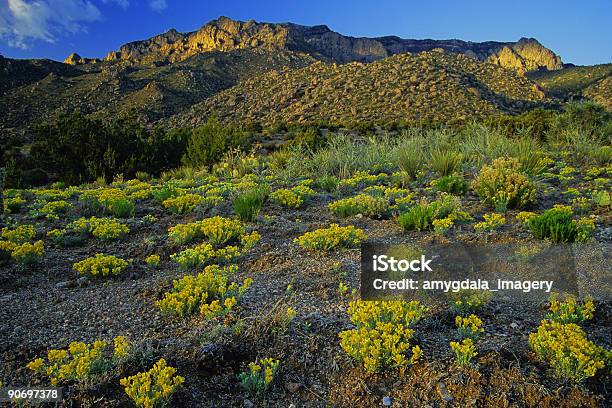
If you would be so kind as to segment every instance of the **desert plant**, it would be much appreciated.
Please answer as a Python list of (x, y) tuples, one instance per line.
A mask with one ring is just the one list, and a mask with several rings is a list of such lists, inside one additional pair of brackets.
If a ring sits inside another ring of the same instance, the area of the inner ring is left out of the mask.
[(279, 360), (271, 358), (262, 358), (248, 364), (248, 370), (241, 373), (238, 377), (242, 386), (248, 391), (253, 394), (262, 394), (269, 388), (273, 381), (279, 366), (280, 362)]
[(472, 338), (466, 338), (459, 343), (457, 342), (450, 342), (450, 346), (455, 356), (455, 360), (458, 365), (463, 366), (467, 366), (471, 365), (472, 359), (478, 355), (474, 344)]
[(478, 290), (464, 289), (454, 293), (451, 293), (449, 297), (451, 307), (459, 314), (465, 314), (474, 312), (478, 310), (488, 303), (491, 299), (491, 292), (483, 290)]
[(573, 323), (564, 324), (547, 320), (543, 320), (537, 331), (529, 335), (529, 343), (540, 359), (553, 367), (559, 377), (575, 382), (579, 382), (595, 375), (597, 371), (606, 367), (612, 357), (612, 353), (597, 345), (587, 339), (583, 330), (577, 325)]
[(595, 310), (595, 307), (592, 299), (588, 298), (582, 302), (578, 302), (576, 298), (570, 295), (566, 296), (564, 301), (559, 299), (559, 294), (554, 293), (550, 295), (549, 304), (549, 309), (550, 313), (547, 316), (548, 319), (560, 323), (579, 323), (593, 318)]
[(539, 239), (549, 239), (554, 242), (560, 243), (585, 242), (590, 239), (590, 235), (594, 227), (593, 221), (586, 219), (578, 221), (573, 220), (571, 207), (567, 206), (556, 206), (537, 216), (533, 217), (528, 220), (528, 225), (534, 236)]
[(89, 275), (93, 277), (101, 276), (116, 275), (120, 274), (128, 265), (128, 262), (120, 258), (118, 258), (112, 255), (106, 255), (98, 253), (95, 256), (87, 258), (73, 264), (73, 268), (81, 274), (84, 275)]
[(411, 346), (410, 342), (415, 331), (410, 327), (422, 318), (427, 309), (417, 301), (376, 301), (372, 302), (354, 301), (349, 306), (348, 313), (352, 322), (357, 328), (340, 332), (340, 345), (353, 359), (363, 364), (367, 371), (376, 372), (386, 368), (401, 367), (414, 363), (422, 356), (422, 351), (418, 345)]
[(459, 338), (461, 339), (470, 338), (476, 340), (480, 334), (484, 332), (482, 320), (477, 316), (472, 314), (466, 317), (456, 316), (455, 320), (455, 324), (457, 328)]
[(360, 229), (351, 226), (341, 227), (336, 224), (331, 224), (330, 227), (308, 232), (293, 241), (308, 250), (321, 251), (327, 251), (341, 247), (352, 247), (358, 245), (360, 241), (366, 238), (364, 232)]
[(514, 158), (500, 158), (493, 161), (491, 165), (484, 166), (472, 183), (472, 187), (482, 199), (485, 202), (497, 211), (505, 212), (509, 208), (519, 209), (533, 202), (536, 197), (536, 189), (534, 184), (524, 175), (518, 172), (520, 166), (518, 160)]
[(443, 176), (437, 179), (433, 182), (433, 186), (439, 191), (444, 192), (455, 195), (466, 195), (468, 188), (468, 186), (463, 177), (457, 174), (451, 174)]
[(463, 156), (460, 152), (445, 149), (437, 148), (430, 153), (430, 157), (429, 164), (434, 171), (441, 177), (447, 176), (455, 172), (463, 161)]
[(137, 407), (144, 408), (152, 408), (160, 406), (167, 406), (169, 400), (172, 395), (185, 380), (182, 376), (175, 375), (176, 369), (167, 365), (165, 359), (162, 358), (156, 362), (151, 370), (121, 379), (119, 383), (123, 386), (126, 393), (134, 402)]
[(254, 221), (262, 207), (268, 193), (268, 189), (264, 187), (258, 187), (256, 188), (249, 189), (239, 194), (235, 199), (233, 203), (233, 207), (234, 211), (242, 221)]
[(333, 202), (328, 205), (328, 208), (340, 217), (347, 217), (359, 214), (372, 218), (379, 218), (385, 215), (389, 209), (388, 201), (383, 198), (365, 194), (359, 194), (359, 195), (343, 199)]

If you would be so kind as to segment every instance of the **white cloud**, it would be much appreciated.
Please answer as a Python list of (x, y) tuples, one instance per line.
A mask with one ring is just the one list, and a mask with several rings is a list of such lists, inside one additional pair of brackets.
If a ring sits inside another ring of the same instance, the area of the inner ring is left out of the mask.
[(110, 3), (114, 3), (121, 7), (121, 8), (126, 9), (129, 7), (130, 3), (130, 1), (128, 0), (102, 0), (102, 2), (106, 4)]
[(85, 23), (95, 21), (101, 18), (100, 12), (96, 6), (88, 0), (36, 0), (32, 1), (20, 0), (0, 0), (0, 39), (7, 42), (11, 47), (28, 48), (31, 42), (37, 40), (54, 43), (60, 35), (77, 33), (86, 31)]
[(157, 12), (161, 12), (167, 8), (167, 1), (165, 0), (152, 0), (148, 3), (151, 8), (151, 9)]

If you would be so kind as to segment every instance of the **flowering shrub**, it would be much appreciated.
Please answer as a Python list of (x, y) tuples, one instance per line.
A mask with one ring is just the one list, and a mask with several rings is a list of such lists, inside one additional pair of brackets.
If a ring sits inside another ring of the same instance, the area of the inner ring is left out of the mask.
[(372, 175), (365, 171), (356, 171), (351, 178), (340, 180), (339, 185), (340, 188), (349, 189), (353, 189), (362, 188), (382, 183), (388, 180), (388, 175), (384, 173), (381, 173), (377, 175)]
[(217, 263), (226, 263), (231, 262), (243, 254), (240, 248), (233, 246), (227, 246), (216, 250), (211, 243), (205, 242), (195, 247), (184, 250), (179, 253), (172, 254), (170, 257), (173, 261), (177, 262), (184, 270), (196, 268), (202, 266), (210, 261)]
[(527, 224), (530, 219), (538, 215), (534, 213), (526, 211), (521, 211), (515, 217), (517, 221), (523, 224)]
[(58, 201), (54, 201), (48, 202), (41, 207), (40, 212), (41, 214), (45, 215), (46, 218), (51, 219), (59, 219), (59, 213), (64, 213), (72, 207), (72, 204), (63, 200)]
[(435, 232), (440, 235), (444, 235), (453, 225), (453, 219), (450, 217), (440, 219), (436, 219), (432, 221), (432, 225), (434, 229)]
[(504, 225), (506, 221), (505, 217), (500, 214), (494, 213), (490, 214), (484, 214), (484, 221), (481, 222), (474, 225), (474, 229), (478, 232), (479, 231), (493, 231), (498, 229)]
[(161, 358), (155, 364), (151, 370), (121, 379), (119, 383), (123, 386), (126, 393), (134, 402), (137, 407), (148, 408), (152, 408), (156, 406), (163, 406), (167, 405), (169, 400), (172, 395), (185, 380), (182, 376), (175, 375), (176, 369), (167, 365), (165, 359)]
[(100, 189), (90, 190), (83, 192), (80, 197), (81, 200), (95, 209), (101, 209), (117, 217), (122, 218), (132, 216), (134, 212), (135, 206), (134, 204), (120, 188), (101, 188)]
[(597, 370), (602, 369), (612, 360), (612, 353), (597, 345), (587, 339), (583, 330), (577, 325), (573, 323), (564, 324), (547, 320), (543, 320), (537, 331), (529, 335), (529, 343), (540, 359), (551, 365), (559, 376), (567, 380), (579, 382), (596, 374)]
[(186, 194), (164, 200), (162, 204), (165, 208), (167, 208), (172, 212), (178, 214), (183, 214), (194, 211), (195, 208), (205, 202), (205, 197), (197, 194)]
[(160, 256), (155, 254), (151, 254), (153, 255), (150, 255), (145, 258), (145, 262), (147, 265), (153, 269), (157, 268), (157, 267), (159, 264), (160, 260)]
[(271, 358), (263, 358), (250, 363), (249, 363), (247, 371), (240, 373), (239, 378), (241, 384), (246, 390), (253, 394), (261, 394), (266, 391), (274, 379), (275, 374), (281, 361)]
[(239, 238), (244, 232), (244, 227), (240, 221), (232, 219), (217, 216), (186, 224), (180, 224), (169, 228), (169, 237), (175, 244), (184, 244), (198, 239), (207, 238), (213, 245), (220, 245)]
[(482, 320), (477, 316), (472, 314), (466, 317), (456, 316), (455, 320), (455, 324), (457, 328), (458, 334), (461, 339), (468, 338), (477, 339), (480, 333), (484, 332)]
[(303, 202), (303, 199), (300, 195), (293, 191), (288, 189), (279, 189), (270, 194), (270, 200), (277, 204), (285, 207), (294, 208), (299, 208)]
[(362, 239), (367, 239), (363, 230), (351, 226), (341, 227), (336, 224), (331, 224), (330, 227), (308, 232), (293, 241), (297, 243), (302, 247), (309, 250), (313, 250), (328, 251), (335, 248), (342, 247), (352, 247), (358, 245)]
[(235, 275), (238, 266), (221, 267), (217, 265), (206, 266), (204, 271), (195, 276), (188, 275), (173, 282), (173, 290), (164, 294), (164, 298), (156, 302), (156, 306), (165, 314), (183, 316), (188, 316), (198, 311), (207, 318), (229, 311), (236, 304), (238, 299), (248, 288), (253, 283), (249, 277), (240, 285), (235, 282), (230, 283), (229, 278)]
[(577, 302), (577, 300), (574, 296), (568, 295), (565, 301), (560, 301), (558, 293), (554, 293), (550, 296), (549, 303), (549, 310), (551, 313), (547, 315), (547, 318), (553, 321), (561, 323), (577, 323), (592, 319), (595, 311), (595, 307), (592, 299), (588, 298), (583, 302)]
[(74, 264), (73, 268), (81, 274), (84, 275), (89, 275), (94, 277), (98, 276), (119, 275), (123, 269), (128, 266), (128, 262), (120, 258), (118, 258), (112, 255), (104, 255), (99, 253), (94, 256), (87, 258)]
[(376, 372), (389, 367), (402, 367), (408, 364), (412, 364), (423, 354), (419, 346), (411, 347), (410, 342), (414, 333), (410, 326), (422, 318), (427, 309), (416, 301), (409, 302), (399, 301), (355, 301), (350, 303), (348, 311), (351, 321), (357, 328), (339, 332), (341, 347), (355, 360), (363, 363), (365, 369), (371, 372)]
[(33, 225), (21, 225), (13, 229), (6, 227), (2, 228), (1, 238), (14, 244), (22, 244), (32, 240), (36, 236), (36, 231)]
[(11, 251), (11, 257), (17, 262), (21, 263), (25, 265), (29, 265), (38, 262), (44, 253), (44, 246), (43, 241), (40, 240), (33, 243), (24, 243), (19, 245), (15, 245)]
[(389, 203), (383, 198), (365, 194), (360, 194), (353, 197), (343, 199), (333, 202), (328, 205), (328, 208), (337, 215), (341, 217), (347, 217), (358, 214), (362, 214), (371, 218), (378, 218), (383, 216), (389, 211)]
[(450, 346), (455, 355), (455, 360), (457, 364), (461, 366), (465, 366), (470, 365), (473, 358), (477, 356), (476, 348), (471, 338), (466, 338), (459, 343), (457, 342), (450, 342)]
[(118, 239), (128, 234), (130, 230), (127, 225), (123, 224), (112, 218), (101, 218), (93, 217), (89, 218), (80, 218), (70, 223), (64, 233), (74, 233), (78, 235), (89, 235), (104, 240), (113, 240)]
[(482, 291), (478, 290), (464, 289), (466, 290), (461, 290), (455, 293), (450, 293), (450, 299), (451, 305), (455, 310), (457, 312), (462, 314), (475, 311), (479, 309), (489, 302), (491, 298), (491, 292), (483, 290)]
[(53, 349), (48, 351), (46, 359), (38, 358), (28, 363), (26, 367), (36, 373), (47, 376), (53, 386), (70, 381), (76, 381), (81, 382), (90, 378), (94, 375), (103, 373), (107, 371), (118, 361), (127, 357), (131, 349), (131, 345), (122, 335), (114, 339), (114, 348), (112, 352), (107, 349), (108, 343), (104, 341), (98, 340), (91, 344), (80, 342), (71, 342), (68, 349)]
[(4, 206), (3, 211), (8, 214), (13, 213), (17, 213), (22, 207), (26, 202), (26, 200), (19, 196), (15, 196), (17, 197), (9, 197), (4, 199)]
[(508, 208), (521, 208), (535, 201), (536, 195), (536, 189), (534, 184), (524, 175), (519, 172), (520, 164), (516, 158), (498, 158), (490, 165), (485, 165), (472, 183), (472, 187), (480, 197), (497, 211), (504, 211)]

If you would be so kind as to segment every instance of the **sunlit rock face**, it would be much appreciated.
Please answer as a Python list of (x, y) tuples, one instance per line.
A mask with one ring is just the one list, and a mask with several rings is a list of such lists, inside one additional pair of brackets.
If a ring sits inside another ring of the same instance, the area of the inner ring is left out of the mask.
[[(523, 38), (516, 42), (496, 42), (492, 41), (479, 43), (457, 40), (404, 39), (393, 36), (373, 38), (357, 38), (343, 35), (330, 30), (326, 25), (306, 26), (289, 23), (261, 23), (250, 20), (245, 22), (233, 20), (226, 17), (221, 17), (208, 23), (198, 30), (190, 33), (180, 33), (174, 29), (146, 40), (128, 43), (107, 55), (105, 61), (128, 61), (133, 63), (170, 62), (182, 61), (196, 54), (212, 51), (230, 51), (238, 49), (260, 49), (265, 51), (284, 50), (306, 53), (323, 60), (344, 63), (355, 61), (362, 62), (369, 62), (400, 53), (415, 53), (440, 49), (449, 52), (465, 54), (479, 60), (485, 60), (522, 73), (543, 68), (551, 70), (562, 68), (561, 58), (534, 39)], [(81, 58), (75, 59), (74, 54), (65, 61), (70, 64), (82, 63)]]

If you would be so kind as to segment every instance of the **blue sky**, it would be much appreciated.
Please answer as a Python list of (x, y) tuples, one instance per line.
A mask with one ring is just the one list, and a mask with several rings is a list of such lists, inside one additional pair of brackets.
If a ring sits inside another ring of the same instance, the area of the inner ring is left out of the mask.
[(173, 28), (182, 31), (194, 31), (208, 21), (222, 15), (241, 20), (252, 19), (269, 22), (292, 22), (309, 25), (326, 24), (332, 29), (344, 34), (356, 36), (372, 36), (395, 35), (406, 38), (461, 39), (475, 41), (495, 40), (500, 41), (516, 41), (522, 36), (535, 38), (559, 54), (564, 61), (583, 65), (612, 62), (612, 0), (579, 1), (547, 0), (483, 1), (457, 0), (416, 2), (407, 0), (387, 1), (352, 1), (316, 0), (254, 1), (209, 0), (193, 1), (159, 0), (0, 0), (0, 55), (16, 58), (48, 58), (61, 60), (74, 51), (85, 57), (101, 57), (127, 42), (146, 38)]

